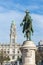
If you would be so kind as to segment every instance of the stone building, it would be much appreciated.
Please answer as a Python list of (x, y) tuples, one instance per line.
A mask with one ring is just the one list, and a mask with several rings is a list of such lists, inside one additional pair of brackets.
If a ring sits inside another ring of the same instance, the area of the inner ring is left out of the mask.
[(5, 54), (6, 52), (6, 55), (10, 57), (10, 61), (16, 61), (18, 57), (21, 57), (21, 52), (19, 48), (21, 47), (19, 46), (21, 45), (17, 44), (15, 40), (16, 40), (16, 25), (14, 21), (12, 21), (10, 29), (10, 43), (9, 44), (5, 43), (1, 44), (0, 42), (0, 52), (2, 49)]
[[(8, 43), (0, 43), (0, 51), (3, 50), (4, 54), (7, 54), (5, 55), (10, 57), (10, 61), (16, 61), (19, 56), (20, 58), (22, 54), (21, 53), (20, 49), (21, 45), (17, 43), (16, 42), (16, 35), (17, 37), (16, 32), (16, 25), (14, 21), (12, 21), (10, 29), (10, 42)], [(43, 41), (42, 40), (38, 43), (37, 48), (36, 52), (37, 50), (36, 55), (36, 61), (39, 62), (40, 60), (43, 61)]]
[(43, 41), (41, 39), (37, 46), (36, 55), (36, 63), (43, 65)]

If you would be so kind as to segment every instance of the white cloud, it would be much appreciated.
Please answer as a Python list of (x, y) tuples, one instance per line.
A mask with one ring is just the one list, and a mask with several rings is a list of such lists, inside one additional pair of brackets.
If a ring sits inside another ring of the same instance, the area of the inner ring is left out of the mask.
[[(19, 3), (14, 3), (9, 1), (9, 2), (8, 1), (3, 3), (3, 5), (0, 6), (0, 13), (2, 11), (3, 12), (3, 11), (8, 11), (13, 9), (13, 10), (22, 10), (22, 11), (25, 11), (26, 9), (29, 9), (29, 10), (36, 10), (36, 9), (39, 9), (39, 6), (38, 5), (36, 5), (35, 4), (33, 5), (32, 3), (31, 5), (23, 5)], [(3, 6), (4, 5), (4, 6)]]
[(35, 14), (31, 14), (33, 21), (34, 34), (32, 39), (34, 40), (36, 44), (41, 40), (43, 40), (43, 15)]
[[(24, 16), (24, 13), (20, 12), (16, 10), (14, 11), (15, 10), (11, 10), (8, 12), (4, 13), (0, 13), (0, 41), (5, 42), (9, 41), (10, 39), (9, 40), (10, 28), (11, 22), (13, 19), (16, 23), (17, 29), (17, 41), (18, 43), (22, 43), (22, 42), (24, 39), (22, 32), (22, 29), (20, 27), (20, 23), (21, 23)], [(43, 38), (42, 34), (43, 36), (43, 29), (42, 31), (43, 27), (43, 15), (35, 14), (31, 13), (31, 16), (33, 20), (33, 26), (35, 31), (34, 32), (33, 40), (36, 41), (40, 42), (38, 40)], [(37, 33), (37, 31), (38, 31), (38, 32)], [(41, 34), (41, 35), (40, 36), (40, 34)]]
[(35, 14), (30, 15), (32, 16), (34, 23), (36, 23), (37, 26), (41, 28), (43, 28), (43, 15)]
[(14, 5), (15, 8), (19, 10), (25, 11), (26, 9), (30, 10), (34, 10), (39, 9), (39, 6), (37, 5), (31, 5), (33, 4), (29, 5), (22, 5), (18, 3)]
[(2, 6), (0, 6), (0, 12), (4, 12), (6, 9)]
[(0, 13), (0, 41), (4, 42), (5, 40), (5, 42), (8, 41), (9, 41), (10, 28), (11, 22), (13, 19), (16, 23), (18, 32), (16, 33), (18, 33), (20, 29), (19, 30), (20, 26), (21, 18), (23, 17), (23, 13), (16, 11), (11, 11), (4, 13)]

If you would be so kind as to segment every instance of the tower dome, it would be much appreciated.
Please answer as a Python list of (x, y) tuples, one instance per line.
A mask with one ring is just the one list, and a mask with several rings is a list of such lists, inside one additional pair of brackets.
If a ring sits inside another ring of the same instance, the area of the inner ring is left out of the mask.
[(12, 25), (16, 25), (14, 20), (12, 20)]

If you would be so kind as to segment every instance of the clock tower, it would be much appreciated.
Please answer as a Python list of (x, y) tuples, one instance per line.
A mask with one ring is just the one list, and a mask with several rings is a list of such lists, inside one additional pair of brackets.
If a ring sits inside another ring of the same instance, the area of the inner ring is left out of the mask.
[(16, 25), (14, 21), (14, 19), (11, 24), (10, 33), (10, 41), (11, 45), (14, 45), (15, 44), (16, 34)]

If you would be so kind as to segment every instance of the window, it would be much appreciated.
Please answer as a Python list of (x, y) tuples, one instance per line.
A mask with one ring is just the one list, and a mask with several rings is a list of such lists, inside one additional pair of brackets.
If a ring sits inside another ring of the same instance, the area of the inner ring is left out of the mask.
[(16, 56), (12, 56), (12, 59), (16, 58), (14, 57)]
[(15, 51), (12, 52), (15, 53)]
[(3, 52), (6, 53), (6, 51)]
[(19, 51), (18, 52), (19, 54)]
[(12, 43), (15, 43), (15, 39), (12, 39)]
[(13, 49), (13, 53), (15, 53), (15, 49)]
[(9, 51), (6, 52), (9, 53)]

